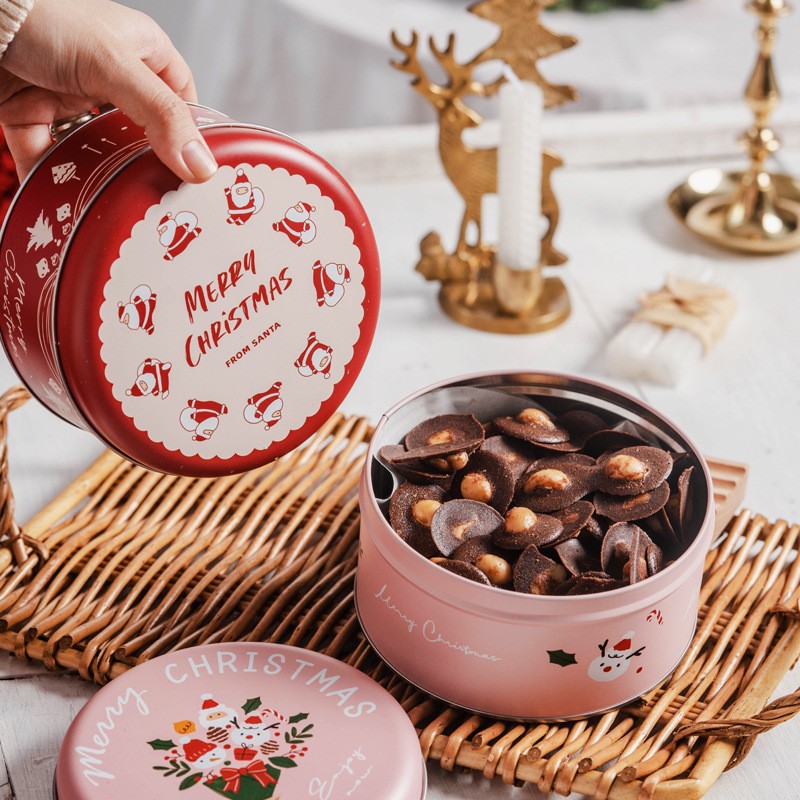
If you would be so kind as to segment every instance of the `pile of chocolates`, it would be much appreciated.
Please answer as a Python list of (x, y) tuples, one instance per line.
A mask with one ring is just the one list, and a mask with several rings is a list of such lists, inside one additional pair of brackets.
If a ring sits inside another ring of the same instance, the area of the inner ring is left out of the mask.
[(474, 415), (447, 414), (428, 419), (409, 431), (402, 444), (381, 447), (379, 460), (404, 479), (389, 500), (389, 525), (408, 545), (443, 568), (479, 583), (531, 594), (581, 595), (614, 589), (644, 580), (678, 557), (693, 539), (699, 526), (692, 508), (699, 473), (690, 454), (673, 453), (613, 424), (585, 408), (573, 408), (558, 416), (533, 406), (511, 416), (498, 417), (483, 425)]

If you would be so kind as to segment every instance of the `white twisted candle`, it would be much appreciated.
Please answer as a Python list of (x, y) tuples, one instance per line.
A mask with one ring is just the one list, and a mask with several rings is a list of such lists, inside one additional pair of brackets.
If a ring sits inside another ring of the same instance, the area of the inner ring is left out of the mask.
[(521, 80), (508, 68), (506, 74), (509, 80), (500, 90), (501, 119), (501, 140), (498, 157), (498, 190), (500, 202), (500, 232), (496, 257), (504, 264), (515, 269), (534, 269), (540, 262), (542, 159), (541, 131), (544, 101), (541, 89), (534, 83)]

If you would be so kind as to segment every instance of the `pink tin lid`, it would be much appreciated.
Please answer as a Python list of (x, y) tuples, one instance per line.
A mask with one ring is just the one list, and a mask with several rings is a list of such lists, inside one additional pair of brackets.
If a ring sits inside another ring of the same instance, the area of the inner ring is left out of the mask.
[(426, 794), (426, 772), (415, 730), (402, 708), (387, 691), (358, 670), (327, 656), (290, 646), (256, 643), (233, 643), (196, 647), (165, 655), (136, 667), (102, 688), (85, 706), (69, 728), (60, 751), (56, 773), (57, 800), (164, 799), (202, 800), (215, 794), (238, 800), (276, 798), (419, 800)]

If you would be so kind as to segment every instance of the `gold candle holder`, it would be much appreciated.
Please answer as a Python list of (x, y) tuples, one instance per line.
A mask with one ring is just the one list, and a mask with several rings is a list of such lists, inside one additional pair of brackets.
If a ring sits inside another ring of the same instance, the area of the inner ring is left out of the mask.
[(546, 108), (577, 99), (575, 88), (548, 82), (538, 71), (538, 60), (575, 45), (576, 38), (551, 32), (540, 20), (540, 12), (555, 0), (480, 0), (467, 10), (501, 27), (497, 40), (464, 64), (455, 59), (455, 34), (450, 35), (447, 46), (440, 50), (431, 36), (429, 46), (447, 78), (443, 83), (434, 82), (418, 59), (419, 36), (415, 31), (407, 44), (392, 32), (392, 42), (404, 57), (392, 66), (413, 76), (412, 87), (437, 110), (439, 125), (439, 152), (444, 171), (464, 201), (465, 208), (455, 249), (447, 253), (437, 232), (429, 232), (420, 243), (421, 256), (416, 268), (426, 279), (441, 282), (439, 301), (443, 310), (455, 321), (478, 330), (502, 333), (530, 333), (551, 329), (568, 319), (571, 309), (567, 288), (559, 278), (542, 274), (543, 267), (563, 265), (567, 259), (552, 243), (559, 220), (559, 206), (552, 187), (551, 172), (564, 164), (558, 153), (543, 148), (542, 163), (541, 210), (549, 225), (541, 241), (540, 265), (532, 270), (517, 270), (497, 261), (495, 246), (484, 242), (482, 232), (482, 201), (485, 195), (497, 193), (498, 148), (474, 148), (463, 141), (464, 130), (480, 126), (484, 119), (464, 101), (469, 96), (494, 97), (505, 78), (482, 84), (472, 74), (479, 65), (494, 61), (505, 63), (523, 80), (535, 82), (542, 89)]
[(772, 55), (777, 33), (777, 20), (789, 12), (790, 6), (783, 0), (750, 0), (746, 8), (760, 16), (756, 36), (759, 46), (758, 57), (745, 91), (745, 98), (754, 116), (754, 123), (741, 137), (740, 142), (751, 158), (747, 171), (730, 173), (715, 169), (702, 169), (691, 174), (685, 183), (673, 190), (668, 199), (669, 205), (680, 221), (697, 234), (717, 245), (746, 253), (775, 254), (790, 251), (800, 246), (800, 184), (789, 175), (768, 172), (766, 162), (780, 147), (780, 140), (769, 126), (769, 118), (780, 103), (780, 94), (773, 66)]

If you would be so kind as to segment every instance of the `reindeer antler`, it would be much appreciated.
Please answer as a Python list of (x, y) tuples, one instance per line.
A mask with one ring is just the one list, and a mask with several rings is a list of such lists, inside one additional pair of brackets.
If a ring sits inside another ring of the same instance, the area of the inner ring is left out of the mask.
[(493, 96), (505, 80), (502, 76), (492, 83), (485, 85), (473, 79), (472, 74), (474, 68), (479, 62), (477, 57), (466, 63), (459, 63), (455, 57), (455, 34), (449, 34), (445, 48), (438, 47), (432, 35), (428, 41), (431, 51), (447, 75), (448, 80), (445, 85), (437, 84), (431, 80), (418, 58), (419, 35), (413, 30), (411, 41), (407, 44), (403, 43), (394, 31), (391, 35), (392, 43), (405, 57), (403, 61), (397, 60), (391, 62), (394, 67), (413, 76), (412, 85), (423, 97), (440, 109), (444, 104), (453, 103), (467, 94)]
[(402, 42), (395, 31), (391, 31), (391, 38), (393, 45), (405, 56), (404, 60), (394, 60), (390, 63), (397, 69), (413, 76), (412, 85), (415, 90), (435, 106), (440, 107), (447, 99), (445, 87), (435, 84), (429, 77), (426, 71), (418, 59), (417, 52), (419, 37), (417, 31), (412, 31), (411, 40), (408, 44)]

